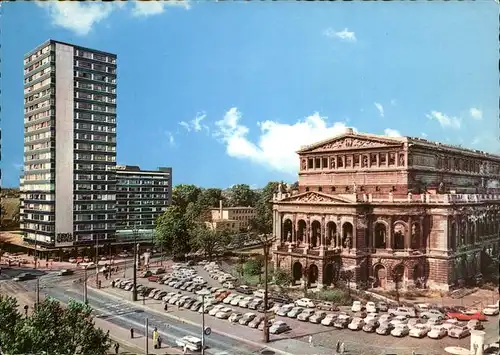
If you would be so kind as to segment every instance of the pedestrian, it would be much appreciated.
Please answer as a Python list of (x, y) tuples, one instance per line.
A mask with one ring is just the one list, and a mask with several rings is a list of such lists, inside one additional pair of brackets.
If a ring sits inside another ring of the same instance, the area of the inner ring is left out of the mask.
[(153, 331), (153, 340), (154, 348), (157, 349), (158, 347), (158, 338), (159, 336), (157, 328), (155, 327)]
[(312, 335), (310, 335), (308, 339), (309, 345), (311, 347), (313, 347), (312, 339)]
[(168, 304), (166, 301), (164, 305), (164, 310), (167, 311), (168, 311)]
[(158, 349), (161, 349), (162, 340), (161, 336), (158, 336), (157, 343), (158, 341)]
[(119, 343), (115, 343), (114, 350), (115, 348), (115, 354), (118, 354), (119, 352)]
[(187, 352), (188, 348), (187, 350), (187, 346), (188, 345), (184, 344), (183, 349), (183, 354), (187, 354)]
[(336, 344), (336, 353), (339, 353), (340, 351), (340, 341), (338, 340)]
[(340, 346), (340, 354), (344, 354), (345, 350), (345, 344), (342, 342)]

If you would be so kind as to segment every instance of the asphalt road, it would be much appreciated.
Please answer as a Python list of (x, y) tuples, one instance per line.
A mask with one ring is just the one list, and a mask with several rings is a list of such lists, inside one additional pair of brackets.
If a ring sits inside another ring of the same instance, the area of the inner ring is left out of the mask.
[[(88, 303), (94, 310), (95, 315), (119, 327), (126, 329), (133, 328), (136, 334), (144, 335), (146, 317), (148, 319), (150, 335), (155, 326), (157, 327), (165, 345), (170, 346), (175, 346), (175, 339), (188, 335), (201, 338), (201, 314), (200, 318), (200, 326), (196, 327), (170, 318), (164, 317), (152, 312), (136, 307), (125, 301), (120, 302), (99, 292), (95, 292), (92, 288), (88, 288)], [(82, 284), (75, 282), (80, 277), (80, 273), (70, 276), (59, 277), (56, 272), (50, 272), (40, 278), (41, 289), (40, 293), (66, 303), (71, 299), (83, 302), (83, 288)], [(213, 333), (205, 337), (206, 354), (232, 354), (236, 355), (259, 354), (264, 348), (250, 345), (219, 334)], [(30, 290), (36, 290), (36, 279), (17, 283)]]

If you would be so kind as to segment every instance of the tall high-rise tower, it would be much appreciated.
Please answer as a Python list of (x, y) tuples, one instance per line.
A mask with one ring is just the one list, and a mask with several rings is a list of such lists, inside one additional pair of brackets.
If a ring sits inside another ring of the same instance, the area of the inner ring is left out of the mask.
[(21, 228), (25, 234), (25, 240), (49, 247), (67, 247), (73, 245), (95, 244), (98, 240), (109, 242), (114, 239), (116, 214), (116, 55), (56, 41), (49, 40), (27, 54), (24, 59), (24, 171), (21, 188), (23, 205)]

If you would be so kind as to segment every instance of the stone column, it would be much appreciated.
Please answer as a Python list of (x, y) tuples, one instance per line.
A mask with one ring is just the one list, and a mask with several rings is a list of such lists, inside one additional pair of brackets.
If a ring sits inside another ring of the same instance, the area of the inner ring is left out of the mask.
[(310, 231), (311, 227), (310, 226), (310, 219), (309, 215), (306, 219), (306, 225), (304, 239), (305, 248), (307, 249), (309, 248), (310, 240)]
[(296, 245), (297, 243), (296, 226), (296, 216), (294, 213), (292, 221), (292, 244)]
[(419, 226), (419, 249), (425, 248), (424, 247), (424, 217), (422, 216), (420, 217)]
[(360, 217), (355, 217), (353, 220), (353, 224), (352, 237), (351, 235), (352, 241), (352, 249), (357, 249), (357, 230), (358, 220), (356, 220)]
[(409, 225), (408, 231), (405, 237), (405, 250), (409, 250), (412, 249), (411, 244), (412, 226), (413, 220), (412, 216), (409, 216), (408, 221), (408, 227)]
[(277, 211), (277, 232), (279, 236), (280, 240), (283, 240), (282, 229), (282, 215), (281, 213)]
[(325, 216), (322, 216), (321, 219), (321, 234), (320, 243), (320, 247), (324, 249), (326, 242), (326, 227)]
[(393, 218), (394, 217), (390, 216), (389, 221), (389, 225), (387, 233), (387, 239), (386, 243), (388, 251), (391, 252), (392, 252), (393, 248), (392, 242), (393, 224)]
[(389, 165), (389, 153), (385, 153), (386, 161), (386, 167), (390, 166)]
[(380, 153), (377, 153), (376, 156), (376, 167), (380, 167)]
[(275, 210), (273, 210), (273, 235), (276, 239), (279, 244), (282, 241), (278, 238), (277, 231), (277, 211)]

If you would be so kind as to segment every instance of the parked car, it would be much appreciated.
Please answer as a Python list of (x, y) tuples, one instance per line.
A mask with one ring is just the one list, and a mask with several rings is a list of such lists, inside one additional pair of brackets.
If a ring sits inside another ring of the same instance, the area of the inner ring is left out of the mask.
[(351, 307), (351, 311), (354, 312), (361, 312), (363, 309), (364, 308), (361, 302), (359, 301), (353, 301), (353, 303)]
[(384, 314), (380, 316), (378, 320), (380, 324), (381, 323), (390, 322), (394, 317), (388, 314)]
[(204, 313), (209, 314), (209, 313), (216, 305), (209, 303), (205, 303), (204, 305), (202, 304), (198, 310), (199, 313)]
[(420, 312), (420, 317), (426, 319), (432, 318), (443, 319), (445, 318), (445, 315), (443, 313), (436, 309), (429, 309), (425, 311), (424, 310), (421, 314)]
[(315, 308), (315, 304), (311, 299), (307, 298), (302, 298), (300, 299), (299, 299), (295, 302), (296, 306), (307, 308)]
[(398, 337), (403, 337), (408, 335), (410, 330), (409, 331), (409, 327), (405, 324), (397, 324), (390, 334), (393, 336)]
[(326, 317), (327, 313), (324, 311), (315, 311), (313, 315), (309, 317), (309, 322), (316, 324), (318, 324)]
[(285, 332), (291, 330), (290, 326), (288, 325), (283, 321), (277, 320), (279, 321), (275, 321), (270, 328), (269, 331), (272, 334), (280, 334)]
[(147, 278), (154, 275), (153, 274), (150, 270), (148, 270), (143, 272), (142, 272), (140, 276), (142, 278)]
[(351, 317), (345, 314), (339, 314), (335, 322), (334, 323), (334, 327), (336, 328), (343, 329), (347, 328), (347, 327), (351, 320)]
[(376, 333), (380, 335), (389, 335), (392, 330), (394, 329), (394, 325), (393, 324), (389, 322), (385, 322), (383, 323), (381, 322), (376, 330)]
[(30, 273), (22, 273), (18, 275), (19, 276), (13, 278), (12, 280), (17, 282), (22, 281), (31, 280), (36, 278), (36, 276)]
[(245, 313), (242, 318), (239, 320), (239, 324), (243, 325), (247, 325), (258, 316), (254, 313)]
[(414, 308), (410, 307), (398, 307), (396, 308), (392, 308), (388, 310), (388, 312), (390, 315), (397, 316), (404, 316), (408, 318), (412, 318), (417, 316), (417, 315)]
[(333, 326), (334, 323), (337, 318), (337, 314), (330, 313), (332, 314), (327, 314), (325, 318), (321, 320), (321, 324), (325, 326)]
[(410, 329), (409, 336), (418, 338), (422, 338), (425, 337), (430, 330), (431, 329), (427, 326), (423, 324), (418, 324), (416, 325)]
[[(259, 325), (257, 329), (261, 331), (263, 331), (264, 327), (265, 323), (266, 325), (265, 321), (262, 321)], [(268, 328), (270, 328), (272, 326), (273, 322), (269, 320), (268, 319), (267, 324)]]
[(298, 315), (297, 316), (297, 320), (302, 321), (308, 321), (311, 316), (315, 313), (315, 310), (313, 309), (309, 309), (309, 308), (304, 310)]
[[(279, 316), (287, 316), (290, 311), (292, 311), (293, 308), (294, 310), (294, 304), (284, 304), (286, 305), (282, 305), (280, 308), (276, 313)], [(303, 309), (299, 310), (302, 311), (302, 310)], [(296, 313), (295, 317), (297, 315)]]
[(377, 306), (376, 306), (375, 302), (367, 302), (365, 308), (368, 313), (376, 313), (378, 310)]
[(496, 305), (490, 305), (486, 306), (483, 310), (483, 314), (489, 316), (494, 316), (499, 314), (499, 309), (498, 304)]
[(239, 321), (243, 316), (243, 314), (239, 312), (233, 312), (228, 319), (230, 322), (235, 323), (239, 322)]
[(268, 298), (275, 302), (284, 304), (293, 303), (293, 299), (287, 295), (281, 294), (273, 294)]
[(248, 306), (254, 299), (255, 298), (251, 296), (247, 296), (238, 302), (238, 306), (244, 308), (248, 308)]
[(256, 297), (260, 298), (264, 298), (265, 294), (265, 290), (263, 289), (259, 289), (255, 291), (254, 290), (253, 295)]
[(185, 336), (176, 340), (176, 345), (182, 348), (186, 347), (189, 351), (197, 352), (201, 350), (202, 343), (201, 339), (198, 338), (193, 336)]
[(232, 313), (232, 309), (228, 307), (222, 307), (215, 315), (215, 317), (221, 319), (228, 319)]
[(427, 334), (427, 338), (428, 337), (432, 339), (440, 339), (444, 338), (447, 334), (447, 330), (441, 325), (434, 325)]
[(237, 287), (236, 286), (235, 291), (245, 294), (249, 295), (253, 294), (253, 289), (248, 286), (244, 285), (241, 285)]
[(194, 311), (198, 311), (202, 306), (204, 304), (200, 301), (194, 301), (190, 308), (190, 310)]
[(254, 318), (248, 325), (250, 328), (254, 328), (254, 329), (258, 328), (258, 327), (263, 320), (265, 318), (262, 316), (258, 316)]
[(211, 316), (215, 316), (221, 309), (226, 308), (228, 308), (221, 305), (217, 305), (215, 306), (207, 313)]
[(168, 292), (166, 291), (161, 291), (156, 293), (153, 299), (158, 300), (162, 299), (163, 297), (167, 295)]
[(481, 321), (477, 320), (470, 320), (469, 322), (468, 320), (467, 326), (469, 330), (483, 330), (484, 328), (484, 326)]
[(318, 309), (326, 311), (339, 311), (339, 307), (337, 306), (332, 302), (322, 302), (317, 305), (317, 307)]
[(448, 331), (448, 336), (453, 338), (457, 338), (459, 339), (464, 338), (470, 335), (470, 331), (468, 327), (466, 325), (464, 326), (454, 326), (450, 329)]
[[(262, 313), (266, 310), (263, 308), (265, 308), (263, 303), (262, 303), (258, 306), (257, 310), (259, 310), (257, 311)], [(274, 307), (274, 303), (272, 301), (268, 301), (267, 310), (269, 310), (273, 308)]]
[(453, 327), (457, 325), (461, 325), (461, 321), (460, 323), (457, 319), (447, 319), (442, 325), (447, 331), (451, 329)]
[(396, 316), (389, 322), (395, 326), (399, 324), (407, 324), (408, 322), (408, 318), (405, 316)]
[(228, 295), (228, 296), (224, 298), (222, 302), (225, 304), (230, 304), (234, 298), (238, 297), (242, 297), (235, 294), (232, 294)]
[(239, 295), (231, 299), (230, 303), (228, 303), (234, 306), (237, 306), (241, 300), (243, 300), (244, 297)]
[(461, 312), (448, 312), (447, 315), (448, 318), (456, 319), (460, 321), (478, 320), (482, 321), (486, 321), (488, 319), (487, 318), (483, 313), (479, 312), (468, 314)]
[(248, 304), (248, 308), (251, 309), (256, 310), (263, 302), (263, 300), (261, 299), (254, 299)]
[(187, 299), (186, 299), (182, 305), (183, 308), (190, 309), (195, 302), (198, 302), (195, 299), (189, 298)]
[(379, 322), (376, 320), (372, 319), (368, 321), (365, 320), (365, 323), (362, 329), (364, 331), (368, 333), (372, 333), (376, 331), (377, 327), (379, 326)]
[(378, 302), (377, 305), (378, 310), (381, 312), (387, 312), (389, 308), (387, 304), (388, 303), (382, 302)]
[(351, 330), (361, 330), (365, 324), (363, 319), (359, 317), (356, 317), (352, 319), (352, 321), (348, 324), (348, 328)]
[[(304, 308), (302, 307), (292, 307), (291, 310), (285, 315), (291, 318), (295, 318), (304, 311)], [(281, 310), (276, 314), (280, 315)]]

